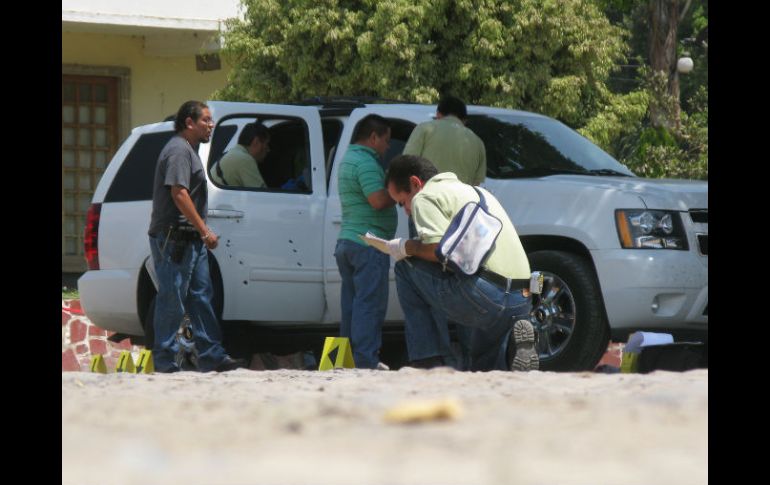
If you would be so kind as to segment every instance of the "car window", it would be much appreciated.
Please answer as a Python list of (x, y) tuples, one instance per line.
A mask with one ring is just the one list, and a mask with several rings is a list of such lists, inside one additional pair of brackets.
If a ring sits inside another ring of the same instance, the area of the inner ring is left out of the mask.
[(502, 114), (500, 115), (468, 115), (467, 126), (472, 130), (484, 141), (487, 155), (487, 176), (493, 178), (508, 178), (546, 175), (552, 173), (606, 174), (614, 172), (618, 175), (634, 176), (633, 172), (584, 137), (560, 122), (547, 118)]
[[(312, 193), (312, 181), (310, 169), (310, 145), (307, 124), (301, 118), (279, 117), (263, 117), (256, 115), (238, 115), (221, 120), (212, 137), (212, 148), (209, 156), (208, 169), (210, 178), (215, 185), (227, 190)], [(220, 184), (220, 179), (211, 175), (218, 169), (216, 165), (226, 154), (236, 146), (239, 136), (245, 125), (256, 120), (262, 122), (270, 131), (269, 151), (261, 163), (254, 162), (259, 173), (267, 186), (263, 188)]]
[[(384, 156), (378, 160), (384, 171), (387, 169), (391, 160), (402, 153), (408, 139), (416, 124), (412, 122), (400, 119), (392, 118), (386, 118), (390, 125), (391, 129), (391, 134), (390, 145)], [(357, 132), (358, 124), (352, 132), (354, 134)], [(351, 138), (350, 144), (355, 143)]]
[(161, 151), (174, 134), (174, 130), (141, 135), (132, 148), (115, 176), (111, 185), (105, 197), (105, 202), (120, 202), (152, 200), (155, 169)]

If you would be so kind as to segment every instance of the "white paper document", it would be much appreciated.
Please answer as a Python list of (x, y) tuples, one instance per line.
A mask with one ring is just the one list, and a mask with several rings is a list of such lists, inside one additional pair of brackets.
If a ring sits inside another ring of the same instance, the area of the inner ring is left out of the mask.
[(673, 343), (673, 336), (670, 334), (661, 333), (643, 332), (639, 331), (630, 336), (623, 352), (631, 352), (636, 353), (640, 352), (642, 347), (667, 344)]
[(367, 231), (366, 235), (359, 235), (359, 237), (369, 245), (373, 247), (386, 254), (390, 254), (387, 245), (387, 240), (382, 239)]

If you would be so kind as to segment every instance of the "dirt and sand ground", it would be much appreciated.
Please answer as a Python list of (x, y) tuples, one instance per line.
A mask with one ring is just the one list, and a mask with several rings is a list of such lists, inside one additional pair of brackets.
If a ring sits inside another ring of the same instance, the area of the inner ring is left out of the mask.
[[(427, 370), (404, 368), (398, 371), (338, 370), (324, 372), (295, 370), (255, 371), (243, 369), (227, 373), (123, 374), (62, 373), (62, 484), (73, 484), (208, 484), (539, 484), (706, 484), (708, 475), (708, 369), (679, 373), (658, 371), (650, 374), (459, 372), (446, 368)], [(383, 420), (385, 413), (408, 402), (453, 399), (462, 412), (453, 419), (403, 424)]]

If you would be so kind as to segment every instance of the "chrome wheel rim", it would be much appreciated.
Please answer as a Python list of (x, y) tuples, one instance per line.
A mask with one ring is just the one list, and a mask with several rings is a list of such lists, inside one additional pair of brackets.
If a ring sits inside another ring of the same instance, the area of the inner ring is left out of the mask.
[(537, 335), (537, 348), (540, 360), (545, 361), (552, 359), (563, 351), (570, 341), (575, 329), (576, 317), (576, 308), (574, 296), (564, 281), (555, 274), (543, 271), (544, 280), (542, 294), (533, 296), (533, 303), (530, 318)]

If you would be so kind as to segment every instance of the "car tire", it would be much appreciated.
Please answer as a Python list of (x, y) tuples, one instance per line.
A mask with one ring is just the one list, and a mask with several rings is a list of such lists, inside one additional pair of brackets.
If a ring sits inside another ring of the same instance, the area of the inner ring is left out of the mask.
[[(208, 256), (210, 277), (212, 282), (213, 296), (212, 294), (211, 304), (221, 329), (223, 324), (222, 318), (223, 304), (223, 287), (220, 269), (211, 252), (209, 251)], [(152, 350), (154, 343), (154, 314), (157, 294), (153, 286), (152, 289), (152, 295), (150, 298), (144, 323), (144, 342), (145, 348)], [(147, 284), (152, 285), (151, 281), (147, 275)]]
[(544, 286), (542, 295), (533, 295), (531, 321), (537, 332), (537, 347), (540, 359), (540, 370), (561, 371), (578, 371), (593, 370), (607, 348), (609, 340), (609, 328), (603, 303), (602, 295), (593, 269), (589, 262), (576, 254), (563, 251), (542, 250), (528, 254), (531, 270), (544, 272)]
[(146, 317), (144, 323), (144, 345), (147, 350), (152, 350), (154, 346), (154, 315), (155, 309), (156, 297), (157, 296), (153, 295), (148, 306)]

